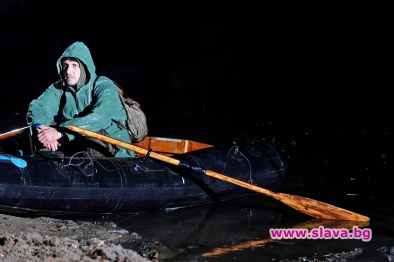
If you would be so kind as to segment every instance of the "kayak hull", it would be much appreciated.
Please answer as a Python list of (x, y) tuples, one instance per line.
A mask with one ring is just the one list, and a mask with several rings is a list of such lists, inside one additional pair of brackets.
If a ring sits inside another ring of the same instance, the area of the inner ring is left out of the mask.
[[(199, 174), (147, 157), (134, 159), (130, 158), (111, 158), (93, 159), (81, 154), (74, 157), (67, 157), (63, 159), (46, 159), (36, 156), (22, 158), (28, 163), (25, 169), (9, 163), (0, 163), (0, 211), (8, 213), (50, 215), (92, 215), (119, 214), (141, 212), (152, 210), (167, 210), (209, 203), (216, 201), (227, 201), (244, 197), (254, 192), (238, 187), (238, 186)], [(225, 147), (212, 147), (173, 156), (178, 159), (191, 165), (210, 170), (272, 190), (278, 187), (284, 176), (284, 163), (273, 147), (263, 142), (251, 141)]]

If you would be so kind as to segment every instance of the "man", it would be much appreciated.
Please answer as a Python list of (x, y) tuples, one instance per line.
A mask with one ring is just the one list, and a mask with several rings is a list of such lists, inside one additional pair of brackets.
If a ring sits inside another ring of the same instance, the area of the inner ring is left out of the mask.
[(27, 119), (36, 131), (37, 143), (45, 149), (52, 151), (58, 150), (61, 144), (62, 151), (67, 150), (75, 151), (85, 147), (105, 156), (113, 155), (117, 157), (135, 157), (134, 152), (98, 141), (76, 135), (65, 129), (69, 125), (73, 125), (96, 132), (108, 135), (113, 138), (130, 143), (130, 138), (125, 125), (127, 117), (116, 86), (113, 81), (105, 77), (96, 75), (94, 62), (87, 46), (81, 42), (75, 42), (65, 50), (56, 63), (59, 80), (48, 87), (41, 96), (30, 103), (27, 115)]

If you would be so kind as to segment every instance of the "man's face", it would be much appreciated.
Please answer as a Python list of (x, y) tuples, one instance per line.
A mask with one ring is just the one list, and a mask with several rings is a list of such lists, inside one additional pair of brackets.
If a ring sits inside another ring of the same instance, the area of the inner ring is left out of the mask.
[(75, 86), (77, 83), (80, 77), (81, 72), (79, 63), (77, 61), (70, 59), (65, 59), (62, 63), (62, 70), (64, 78), (64, 79), (69, 86)]

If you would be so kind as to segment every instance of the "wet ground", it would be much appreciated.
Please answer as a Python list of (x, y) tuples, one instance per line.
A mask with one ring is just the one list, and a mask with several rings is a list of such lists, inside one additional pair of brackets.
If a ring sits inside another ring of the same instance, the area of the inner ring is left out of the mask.
[(141, 237), (135, 233), (131, 233), (119, 228), (113, 223), (102, 223), (77, 222), (70, 220), (64, 220), (45, 217), (29, 218), (12, 216), (0, 214), (0, 261), (23, 261), (27, 260), (36, 261), (137, 261), (148, 261), (148, 257), (153, 258), (153, 254), (146, 249), (145, 252), (138, 254), (134, 251), (123, 248), (120, 243), (126, 241), (129, 243), (133, 243), (137, 246), (143, 245)]

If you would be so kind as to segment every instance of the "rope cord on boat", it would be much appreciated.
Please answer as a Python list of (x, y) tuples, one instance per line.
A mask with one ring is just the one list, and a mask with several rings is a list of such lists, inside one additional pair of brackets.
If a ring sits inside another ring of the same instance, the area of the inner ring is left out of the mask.
[[(72, 166), (80, 167), (87, 159), (90, 160), (88, 164), (93, 166), (93, 163), (95, 163), (101, 167), (104, 170), (108, 172), (112, 172), (120, 170), (124, 167), (129, 167), (129, 165), (126, 165), (118, 167), (113, 169), (109, 169), (103, 166), (100, 162), (95, 160), (85, 151), (81, 151), (76, 153), (71, 156), (68, 162), (68, 164), (64, 164), (63, 167)], [(80, 163), (76, 164), (72, 164), (71, 162), (78, 154), (83, 154), (83, 159)], [(82, 170), (81, 170), (84, 174), (86, 176), (91, 176), (94, 174), (87, 174)]]
[[(71, 156), (68, 162), (68, 164), (64, 164), (63, 167), (73, 166), (77, 166), (77, 167), (81, 165), (85, 162), (85, 161), (87, 159), (83, 158), (83, 161), (77, 164), (73, 164), (70, 162), (74, 159), (73, 158), (80, 154), (83, 154), (84, 157), (88, 156), (89, 159), (89, 157), (86, 151), (81, 151), (76, 153)], [(92, 162), (91, 158), (90, 159)]]
[[(79, 169), (85, 176), (90, 177), (94, 175), (94, 169), (93, 171), (94, 164), (93, 166), (93, 161), (87, 153), (86, 151), (81, 151), (72, 155), (69, 160), (68, 163), (63, 165), (62, 168), (70, 166), (74, 166), (79, 168)], [(75, 164), (71, 163), (71, 162), (78, 154), (83, 154), (84, 157), (81, 163)], [(86, 166), (91, 166), (92, 170), (92, 171), (88, 173), (82, 168), (81, 167), (84, 162), (85, 164), (86, 159), (87, 158), (90, 160)]]
[(235, 145), (228, 150), (227, 155), (225, 160), (223, 169), (221, 173), (225, 173), (225, 168), (226, 170), (227, 163), (230, 153), (231, 150), (234, 149), (234, 153), (238, 153), (245, 158), (249, 166), (249, 182), (250, 184), (254, 184), (253, 178), (252, 175), (252, 166), (250, 160), (240, 151), (238, 146)]
[[(67, 164), (64, 164), (63, 167), (72, 166), (80, 167), (87, 159), (90, 160), (88, 166), (89, 164), (93, 165), (94, 162), (104, 170), (108, 172), (114, 172), (120, 170), (123, 168), (131, 167), (130, 166), (129, 164), (125, 165), (122, 165), (116, 168), (111, 169), (107, 168), (101, 163), (99, 161), (95, 160), (85, 151), (80, 151), (82, 152), (78, 152), (71, 156)], [(156, 170), (149, 169), (140, 165), (136, 164), (136, 167), (139, 168), (145, 172), (160, 172), (165, 171), (164, 169), (160, 169)], [(83, 160), (79, 163), (75, 164), (71, 163), (71, 162), (78, 154), (83, 154)], [(81, 170), (84, 175), (87, 176), (91, 176), (94, 174), (87, 174), (82, 170)], [(146, 161), (146, 158), (143, 158), (142, 161)], [(169, 172), (173, 172), (169, 170), (168, 168)]]

